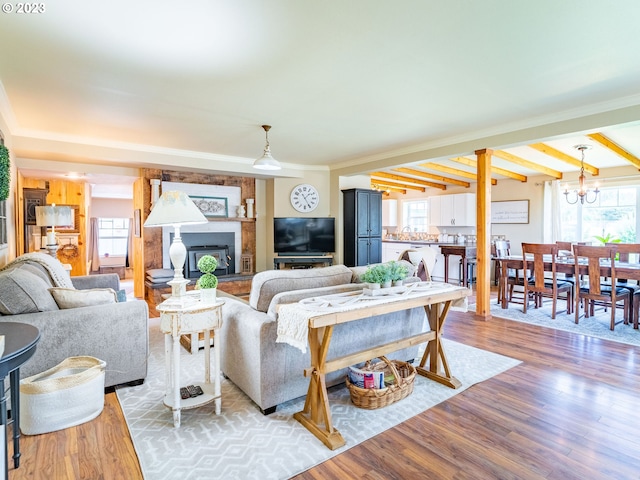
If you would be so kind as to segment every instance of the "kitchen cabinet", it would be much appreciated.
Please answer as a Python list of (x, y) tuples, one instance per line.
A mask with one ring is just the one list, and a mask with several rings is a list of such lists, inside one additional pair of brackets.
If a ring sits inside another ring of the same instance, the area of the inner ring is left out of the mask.
[(394, 199), (382, 200), (382, 227), (397, 227), (397, 200)]
[(343, 190), (343, 215), (344, 223), (343, 227), (344, 235), (343, 239), (344, 247), (344, 265), (349, 266), (362, 266), (381, 262), (382, 258), (382, 193), (374, 190), (360, 189)]
[(429, 202), (430, 226), (443, 227), (451, 226), (458, 227), (476, 226), (476, 207), (475, 194), (469, 193), (464, 194), (444, 195), (430, 197)]

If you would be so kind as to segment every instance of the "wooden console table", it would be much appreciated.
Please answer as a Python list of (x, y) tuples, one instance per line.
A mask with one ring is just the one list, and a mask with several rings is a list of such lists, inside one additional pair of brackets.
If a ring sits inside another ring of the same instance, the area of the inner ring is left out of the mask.
[[(311, 366), (304, 371), (304, 375), (311, 378), (303, 410), (294, 414), (295, 418), (328, 447), (333, 451), (346, 443), (339, 431), (333, 427), (326, 385), (326, 374), (394, 351), (428, 342), (420, 363), (416, 370), (421, 375), (453, 388), (457, 388), (462, 385), (451, 373), (441, 340), (442, 330), (453, 301), (469, 296), (471, 291), (463, 287), (446, 285), (446, 289), (435, 286), (418, 296), (409, 297), (397, 296), (400, 298), (381, 304), (364, 306), (356, 309), (311, 316), (308, 321), (308, 337), (311, 361)], [(327, 360), (328, 353), (334, 326), (339, 324), (416, 307), (424, 307), (429, 323), (430, 330), (402, 339), (340, 357)], [(428, 359), (430, 363), (425, 367)]]

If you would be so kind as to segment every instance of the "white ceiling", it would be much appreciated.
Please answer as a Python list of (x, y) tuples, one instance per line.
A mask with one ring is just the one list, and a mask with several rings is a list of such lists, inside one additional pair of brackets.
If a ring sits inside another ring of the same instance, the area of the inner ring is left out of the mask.
[[(571, 0), (514, 1), (510, 0), (352, 0), (348, 1), (248, 0), (169, 2), (154, 0), (91, 2), (84, 0), (44, 1), (45, 13), (2, 14), (0, 33), (0, 110), (11, 135), (17, 157), (53, 161), (97, 162), (122, 166), (170, 165), (216, 170), (249, 167), (265, 146), (262, 124), (271, 124), (270, 140), (273, 156), (291, 168), (358, 168), (364, 172), (390, 165), (412, 152), (440, 152), (443, 145), (461, 145), (449, 154), (473, 154), (474, 139), (491, 138), (497, 142), (476, 147), (529, 149), (506, 143), (512, 138), (524, 145), (540, 136), (573, 156), (579, 156), (572, 146), (589, 139), (565, 134), (584, 130), (601, 131), (640, 157), (640, 34), (640, 3), (636, 0), (597, 1)], [(601, 168), (629, 163), (597, 146), (587, 161)], [(542, 163), (550, 159), (529, 150), (523, 157)], [(430, 160), (427, 154), (405, 157), (413, 162)]]

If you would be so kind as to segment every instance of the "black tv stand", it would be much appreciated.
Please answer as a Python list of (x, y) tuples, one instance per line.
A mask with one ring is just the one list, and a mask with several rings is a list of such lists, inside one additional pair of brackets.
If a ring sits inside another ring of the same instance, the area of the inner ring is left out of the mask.
[(289, 265), (289, 268), (311, 268), (318, 265), (331, 266), (333, 261), (333, 255), (329, 254), (324, 255), (307, 253), (304, 252), (300, 254), (296, 253), (290, 255), (286, 254), (278, 254), (278, 256), (274, 257), (274, 269), (276, 270), (281, 269), (281, 265)]

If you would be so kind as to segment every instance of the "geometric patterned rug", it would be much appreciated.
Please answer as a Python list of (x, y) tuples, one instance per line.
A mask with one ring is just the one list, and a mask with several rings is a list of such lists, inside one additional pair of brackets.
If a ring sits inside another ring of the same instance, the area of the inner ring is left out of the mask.
[[(116, 391), (146, 480), (201, 479), (287, 479), (316, 465), (426, 410), (472, 386), (517, 365), (517, 360), (447, 340), (445, 346), (452, 374), (462, 382), (462, 386), (455, 390), (417, 375), (413, 393), (405, 399), (378, 410), (362, 410), (351, 403), (348, 390), (343, 386), (332, 387), (329, 394), (333, 423), (346, 440), (346, 445), (334, 451), (329, 450), (291, 416), (303, 408), (304, 397), (279, 405), (275, 413), (265, 416), (249, 398), (228, 380), (222, 379), (222, 413), (216, 417), (214, 403), (182, 412), (181, 427), (174, 429), (171, 411), (163, 405), (164, 371), (164, 344), (157, 317), (150, 321), (150, 352), (148, 377), (143, 385), (132, 387), (120, 387)], [(181, 349), (182, 380), (185, 385), (201, 379), (203, 374), (203, 350), (193, 355)]]
[[(544, 302), (542, 307), (537, 309), (530, 304), (525, 315), (522, 310), (522, 305), (512, 305), (507, 309), (503, 309), (493, 300), (490, 307), (492, 316), (571, 332), (583, 335), (634, 345), (640, 346), (640, 331), (633, 328), (632, 324), (626, 325), (622, 323), (622, 312), (619, 308), (616, 313), (616, 324), (614, 330), (610, 331), (610, 310), (596, 309), (595, 315), (588, 318), (581, 312), (578, 324), (575, 324), (575, 314), (566, 315), (565, 301), (559, 301), (557, 306), (556, 319), (551, 319), (551, 302)], [(468, 310), (475, 311), (475, 305), (470, 305)]]

